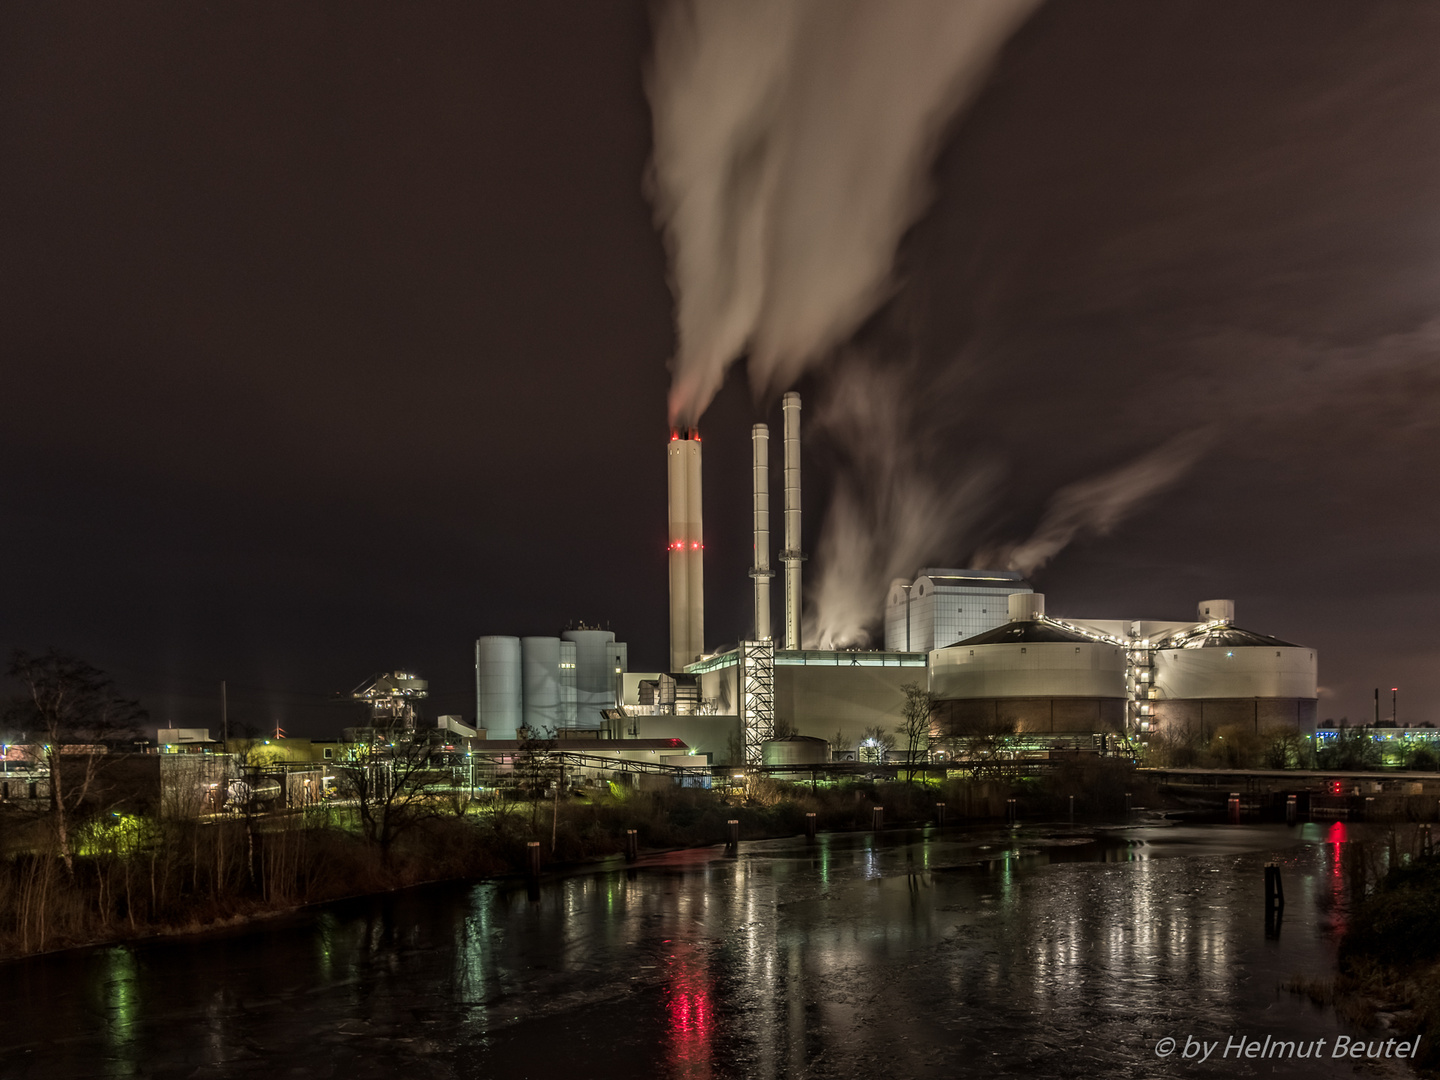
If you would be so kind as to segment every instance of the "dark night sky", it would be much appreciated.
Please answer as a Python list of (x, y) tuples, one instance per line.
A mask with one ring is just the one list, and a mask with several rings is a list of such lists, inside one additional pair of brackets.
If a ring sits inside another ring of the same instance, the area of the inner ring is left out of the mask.
[[(648, 34), (644, 3), (124, 5), (11, 2), (0, 13), (0, 356), (4, 356), (0, 645), (68, 649), (111, 671), (160, 721), (214, 726), (217, 682), (231, 681), (234, 717), (303, 732), (337, 729), (351, 714), (325, 701), (379, 670), (409, 665), (432, 680), (431, 712), (473, 713), (472, 640), (482, 633), (557, 633), (568, 620), (608, 621), (631, 646), (632, 669), (656, 669), (665, 653), (665, 362), (673, 343), (664, 254), (641, 189), (650, 129), (641, 78)], [(1214, 431), (1212, 452), (1182, 481), (1106, 538), (1078, 541), (1036, 579), (1052, 610), (1082, 616), (1188, 618), (1201, 598), (1235, 597), (1239, 624), (1319, 648), (1324, 716), (1368, 717), (1372, 686), (1401, 685), (1401, 720), (1440, 720), (1440, 680), (1427, 619), (1440, 599), (1435, 553), (1440, 377), (1440, 8), (1412, 3), (1053, 1), (1020, 32), (938, 161), (937, 203), (901, 248), (902, 291), (866, 334), (902, 323), (921, 370), (914, 392), (964, 421), (957, 463), (981, 447), (1006, 470), (994, 533), (1023, 539), (1052, 491), (1199, 424)], [(705, 419), (709, 639), (733, 642), (748, 619), (748, 392), (735, 375)], [(808, 547), (824, 510), (826, 451), (816, 446), (807, 479)], [(940, 382), (966, 355), (964, 379)]]

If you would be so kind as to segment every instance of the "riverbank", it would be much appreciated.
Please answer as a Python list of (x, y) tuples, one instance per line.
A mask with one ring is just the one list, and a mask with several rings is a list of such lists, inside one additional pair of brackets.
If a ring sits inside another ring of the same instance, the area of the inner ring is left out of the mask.
[(1081, 819), (1117, 815), (1131, 804), (1158, 806), (1158, 794), (1135, 785), (1133, 771), (1119, 762), (1093, 762), (1047, 775), (1044, 781), (970, 779), (931, 783), (853, 783), (816, 787), (757, 779), (728, 796), (702, 789), (672, 788), (647, 792), (612, 786), (547, 801), (496, 800), (469, 805), (438, 801), (416, 813), (385, 849), (367, 840), (352, 808), (318, 807), (288, 815), (212, 821), (105, 819), (85, 831), (70, 865), (36, 841), (0, 863), (0, 960), (114, 942), (218, 930), (336, 900), (386, 893), (429, 882), (480, 879), (525, 871), (529, 842), (540, 842), (545, 865), (577, 865), (622, 853), (627, 830), (636, 830), (641, 849), (650, 851), (723, 844), (731, 820), (739, 821), (742, 840), (800, 835), (813, 812), (819, 831), (871, 829), (877, 805), (892, 828), (934, 821), (937, 803), (945, 803), (947, 821), (997, 822), (1013, 812), (1021, 820), (1061, 819), (1075, 796)]
[(1374, 893), (1357, 906), (1353, 923), (1341, 944), (1337, 995), (1362, 1002), (1374, 1021), (1402, 1038), (1421, 1037), (1415, 1065), (1422, 1075), (1440, 1077), (1440, 917), (1440, 857), (1432, 854), (1391, 869)]

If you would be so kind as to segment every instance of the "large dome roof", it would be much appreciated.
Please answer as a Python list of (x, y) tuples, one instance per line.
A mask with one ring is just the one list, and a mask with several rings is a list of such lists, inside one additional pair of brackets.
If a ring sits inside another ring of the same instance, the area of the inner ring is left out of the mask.
[(1043, 618), (1032, 620), (1014, 621), (997, 628), (958, 642), (950, 647), (1016, 643), (1095, 643), (1095, 638), (1066, 628)]
[(1226, 624), (1219, 624), (1179, 641), (1171, 643), (1161, 643), (1160, 648), (1225, 648), (1248, 647), (1290, 648), (1301, 647), (1284, 640), (1246, 630)]

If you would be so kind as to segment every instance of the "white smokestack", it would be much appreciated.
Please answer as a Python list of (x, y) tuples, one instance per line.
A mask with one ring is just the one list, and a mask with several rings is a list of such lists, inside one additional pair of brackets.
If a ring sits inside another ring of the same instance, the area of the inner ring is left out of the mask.
[(680, 672), (703, 652), (703, 538), (700, 440), (698, 431), (686, 428), (673, 431), (668, 452), (670, 606), (671, 655), (670, 671)]
[(770, 593), (770, 579), (773, 575), (770, 564), (770, 516), (768, 426), (759, 422), (752, 427), (753, 504), (754, 527), (754, 561), (750, 573), (754, 581), (755, 621), (755, 636), (757, 640), (766, 640), (772, 636)]
[(800, 395), (789, 391), (783, 396), (784, 453), (784, 549), (779, 555), (785, 567), (785, 602), (786, 606), (785, 649), (792, 650), (800, 649), (801, 612), (801, 563), (805, 557), (801, 551)]

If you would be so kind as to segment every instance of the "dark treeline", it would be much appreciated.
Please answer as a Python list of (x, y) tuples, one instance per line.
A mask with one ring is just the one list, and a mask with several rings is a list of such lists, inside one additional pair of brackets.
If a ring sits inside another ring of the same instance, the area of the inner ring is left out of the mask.
[(1120, 812), (1134, 775), (1121, 763), (1093, 762), (1055, 772), (1043, 781), (986, 780), (810, 786), (751, 778), (744, 788), (726, 793), (674, 786), (646, 792), (614, 784), (567, 791), (548, 798), (500, 796), (473, 802), (460, 796), (433, 797), (408, 803), (406, 828), (383, 843), (362, 818), (361, 806), (324, 804), (297, 811), (245, 816), (169, 817), (160, 812), (94, 815), (74, 829), (68, 866), (50, 820), (13, 812), (0, 818), (0, 956), (16, 956), (81, 944), (165, 932), (190, 931), (272, 911), (443, 879), (461, 879), (521, 871), (529, 841), (539, 841), (547, 864), (573, 863), (621, 853), (627, 829), (636, 829), (641, 847), (657, 849), (722, 843), (730, 820), (738, 820), (744, 839), (801, 834), (812, 811), (821, 830), (868, 828), (875, 805), (883, 807), (888, 825), (930, 821), (937, 802), (946, 802), (949, 821), (1000, 820), (1013, 797), (1026, 817), (1060, 815), (1074, 794), (1082, 815)]

